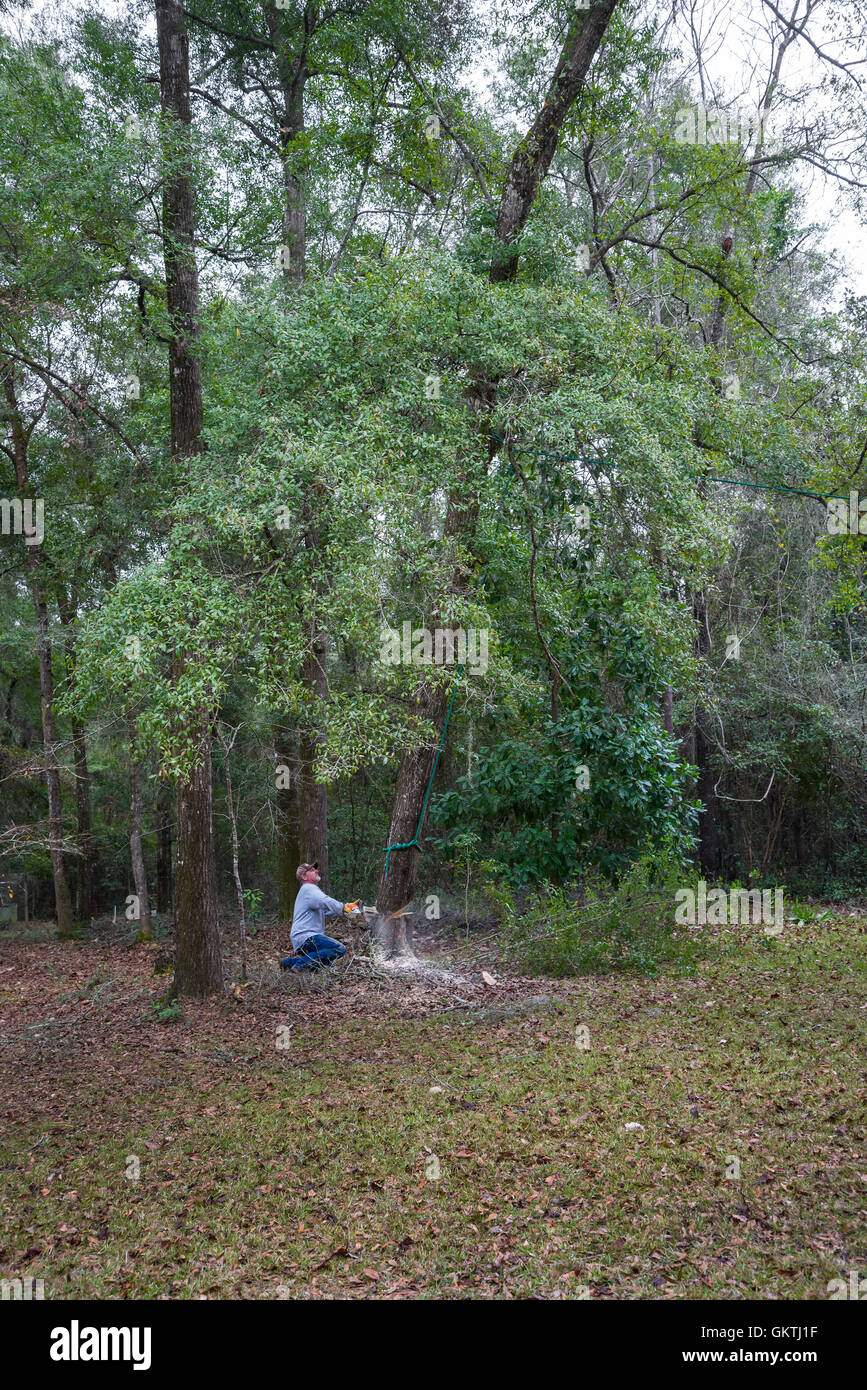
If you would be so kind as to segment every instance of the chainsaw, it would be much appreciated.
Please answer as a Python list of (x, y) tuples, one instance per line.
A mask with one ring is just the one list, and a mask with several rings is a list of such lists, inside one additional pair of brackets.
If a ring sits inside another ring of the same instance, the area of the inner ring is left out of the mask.
[(366, 905), (359, 899), (352, 903), (344, 904), (344, 913), (352, 919), (356, 919), (362, 916), (365, 920), (365, 925), (369, 925), (379, 914), (375, 905)]

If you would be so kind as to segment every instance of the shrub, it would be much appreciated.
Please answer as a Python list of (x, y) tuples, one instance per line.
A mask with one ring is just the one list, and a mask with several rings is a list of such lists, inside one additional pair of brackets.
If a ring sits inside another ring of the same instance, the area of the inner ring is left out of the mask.
[(527, 971), (555, 976), (633, 971), (652, 976), (663, 966), (683, 972), (692, 968), (694, 961), (709, 950), (709, 936), (674, 924), (675, 890), (689, 885), (695, 874), (686, 870), (679, 855), (668, 845), (657, 851), (647, 850), (627, 869), (614, 889), (597, 874), (567, 888), (547, 884), (530, 894), (519, 909), (508, 887), (501, 882), (489, 883), (488, 897), (502, 914), (502, 944)]

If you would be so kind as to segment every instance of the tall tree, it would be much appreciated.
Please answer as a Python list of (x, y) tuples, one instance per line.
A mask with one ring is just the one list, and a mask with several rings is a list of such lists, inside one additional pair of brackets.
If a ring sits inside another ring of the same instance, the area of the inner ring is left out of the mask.
[[(194, 249), (195, 209), (191, 132), (189, 46), (182, 0), (155, 0), (160, 69), (160, 89), (164, 128), (163, 236), (167, 302), (171, 324), (169, 352), (171, 452), (179, 461), (200, 451), (203, 413), (201, 369), (196, 349), (199, 335), (198, 275)], [(223, 990), (216, 866), (213, 839), (212, 798), (211, 712), (203, 708), (190, 718), (184, 731), (196, 751), (192, 772), (178, 783), (175, 989), (178, 995), (204, 996)]]
[[(494, 247), (488, 274), (492, 284), (515, 279), (518, 267), (518, 238), (526, 224), (541, 183), (550, 167), (566, 119), (583, 89), (592, 62), (601, 45), (618, 0), (600, 0), (588, 10), (570, 9), (567, 32), (543, 102), (525, 137), (516, 145), (503, 183), (497, 215)], [(397, 779), (389, 833), (389, 845), (402, 845), (384, 862), (377, 890), (380, 943), (387, 953), (400, 956), (411, 952), (409, 909), (414, 896), (419, 852), (417, 837), (422, 834), (426, 792), (435, 764), (437, 744), (423, 744), (404, 753)], [(471, 450), (461, 467), (450, 495), (443, 541), (471, 545), (479, 509), (471, 479)], [(496, 396), (496, 382), (476, 376), (467, 393), (467, 403), (482, 419), (482, 446), (489, 460), (499, 447), (490, 437), (490, 422)], [(413, 714), (441, 728), (450, 692), (442, 682), (421, 681), (416, 693)], [(458, 564), (451, 577), (454, 596), (465, 594), (470, 577), (464, 564)]]
[[(209, 0), (188, 13), (203, 54), (204, 75), (192, 88), (193, 97), (232, 117), (247, 138), (252, 133), (267, 160), (279, 155), (281, 174), (282, 242), (279, 252), (284, 282), (290, 290), (300, 290), (306, 281), (309, 207), (312, 194), (327, 206), (344, 178), (357, 183), (348, 224), (327, 270), (333, 277), (358, 219), (363, 198), (375, 171), (401, 181), (393, 164), (413, 163), (395, 156), (406, 134), (394, 129), (385, 138), (379, 131), (399, 105), (392, 90), (398, 65), (392, 46), (411, 36), (433, 70), (442, 69), (457, 41), (459, 4), (451, 0), (442, 14), (419, 15), (398, 0), (378, 6), (367, 0), (343, 0), (324, 6), (317, 3), (241, 3), (228, 8), (219, 0)], [(281, 911), (295, 892), (282, 870), (300, 846), (301, 858), (319, 861), (323, 887), (328, 887), (328, 788), (317, 776), (316, 760), (326, 738), (328, 633), (312, 616), (305, 627), (305, 649), (301, 679), (307, 696), (297, 718), (297, 844), (292, 817), (286, 816), (286, 789), (281, 789), (276, 827), (281, 865)], [(323, 518), (306, 515), (305, 545), (318, 559), (317, 591), (321, 594), (333, 583), (327, 567), (328, 532)], [(333, 156), (344, 148), (358, 151), (359, 171), (335, 164)], [(317, 168), (310, 152), (329, 134), (329, 158), (323, 160), (320, 147)], [(289, 298), (286, 311), (292, 315), (298, 303)], [(282, 722), (274, 732), (284, 737)]]

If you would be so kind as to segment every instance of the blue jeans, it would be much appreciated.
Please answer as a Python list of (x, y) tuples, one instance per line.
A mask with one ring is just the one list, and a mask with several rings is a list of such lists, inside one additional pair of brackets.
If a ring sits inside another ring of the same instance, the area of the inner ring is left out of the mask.
[(320, 933), (308, 937), (299, 948), (300, 956), (284, 958), (282, 962), (283, 968), (299, 970), (315, 970), (324, 964), (331, 963), (346, 953), (346, 948), (338, 941)]

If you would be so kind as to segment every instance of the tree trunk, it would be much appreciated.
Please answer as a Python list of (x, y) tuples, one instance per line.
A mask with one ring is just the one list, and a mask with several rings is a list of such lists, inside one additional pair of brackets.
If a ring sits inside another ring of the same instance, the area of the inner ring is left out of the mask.
[[(277, 776), (276, 801), (276, 832), (278, 909), (281, 922), (291, 919), (298, 887), (295, 870), (305, 857), (299, 842), (299, 801), (296, 740), (294, 731), (284, 722), (280, 722), (275, 731), (275, 772)], [(276, 773), (276, 769), (286, 768), (286, 772)]]
[[(551, 710), (552, 732), (553, 739), (558, 742), (558, 728), (560, 721), (560, 698), (562, 683), (559, 671), (550, 670), (551, 696)], [(556, 806), (551, 813), (549, 825), (552, 844), (556, 847), (559, 839), (559, 827), (558, 810)]]
[(497, 243), (489, 277), (495, 282), (512, 280), (517, 273), (518, 261), (517, 240), (528, 218), (539, 187), (551, 164), (566, 116), (583, 89), (590, 66), (599, 48), (618, 0), (599, 0), (588, 10), (580, 10), (573, 13), (557, 65), (542, 106), (525, 137), (515, 149), (502, 192), (496, 230)]
[[(178, 457), (200, 451), (203, 410), (200, 364), (195, 353), (198, 337), (198, 280), (194, 249), (195, 204), (192, 171), (189, 48), (182, 0), (156, 0), (156, 13), (162, 113), (168, 127), (164, 147), (163, 235), (168, 307), (171, 322), (170, 367), (171, 452)], [(212, 776), (209, 714), (202, 710), (193, 720), (197, 759), (190, 776), (179, 783), (177, 797), (178, 870), (176, 913), (176, 952), (175, 993), (201, 996), (222, 991), (223, 983), (212, 817)]]
[[(301, 680), (310, 701), (298, 733), (299, 836), (302, 862), (318, 862), (322, 889), (330, 894), (328, 835), (327, 821), (328, 795), (326, 784), (316, 782), (316, 759), (324, 740), (328, 690), (326, 671), (327, 638), (314, 611), (310, 616), (307, 628), (307, 649), (302, 666)], [(317, 601), (327, 587), (330, 577), (323, 568), (322, 558), (326, 553), (327, 537), (324, 526), (309, 511), (305, 517), (305, 545), (311, 572), (311, 585)]]
[(198, 720), (196, 758), (189, 779), (178, 787), (177, 808), (178, 854), (176, 880), (176, 935), (175, 994), (203, 997), (223, 990), (223, 975), (219, 927), (219, 912), (212, 816), (212, 766), (209, 717), (205, 714)]
[(237, 820), (235, 812), (230, 767), (230, 755), (237, 729), (231, 740), (222, 740), (225, 758), (225, 775), (228, 813), (230, 821), (232, 844), (232, 871), (236, 890), (239, 918), (239, 930), (241, 950), (241, 980), (247, 981), (247, 942), (244, 894), (239, 865), (239, 845), (237, 829)]
[[(694, 737), (694, 759), (698, 772), (697, 794), (703, 806), (698, 818), (699, 840), (699, 857), (702, 871), (708, 879), (715, 877), (719, 870), (719, 842), (716, 815), (716, 802), (713, 770), (711, 763), (712, 744), (710, 715), (699, 702), (696, 711)], [(693, 609), (696, 625), (696, 651), (701, 660), (706, 662), (710, 649), (710, 635), (708, 629), (706, 594), (701, 593), (694, 596)]]
[(200, 362), (194, 352), (199, 335), (198, 314), (198, 275), (194, 251), (195, 195), (192, 181), (191, 116), (189, 85), (189, 47), (182, 0), (155, 0), (160, 64), (161, 109), (167, 126), (164, 144), (163, 230), (168, 312), (171, 320), (170, 363), (170, 403), (172, 455), (181, 456), (199, 452), (203, 414)]
[(328, 793), (326, 785), (315, 781), (315, 766), (317, 754), (324, 739), (323, 723), (327, 688), (324, 666), (326, 643), (324, 634), (312, 634), (312, 647), (303, 664), (302, 679), (305, 688), (315, 697), (316, 705), (310, 721), (299, 731), (299, 836), (302, 862), (318, 862), (322, 889), (330, 894), (328, 835), (327, 824)]
[[(76, 866), (75, 912), (79, 921), (87, 921), (93, 913), (94, 862), (89, 771), (85, 730), (80, 720), (72, 716), (71, 721), (75, 777), (78, 856)], [(75, 632), (77, 605), (76, 596), (70, 604), (58, 588), (58, 607), (65, 635), (67, 673), (71, 678), (74, 674), (76, 657)]]
[(284, 203), (283, 216), (283, 243), (289, 252), (289, 262), (284, 268), (284, 275), (294, 286), (303, 283), (306, 275), (306, 192), (307, 160), (298, 151), (298, 140), (304, 137), (305, 127), (303, 99), (307, 70), (302, 68), (297, 82), (286, 96), (283, 133), (282, 139)]
[(172, 909), (172, 798), (169, 786), (164, 779), (160, 779), (157, 802), (157, 887), (156, 909), (158, 914), (169, 914)]
[(147, 878), (144, 860), (142, 837), (142, 765), (139, 759), (137, 744), (137, 732), (135, 723), (131, 718), (128, 722), (130, 754), (130, 794), (129, 837), (134, 886), (139, 908), (139, 940), (153, 940)]
[(18, 676), (12, 676), (8, 688), (5, 703), (5, 710), (4, 721), (7, 732), (7, 736), (10, 743), (15, 741), (13, 722), (13, 699), (15, 690), (19, 680)]
[[(422, 809), (426, 816), (425, 793), (436, 763), (441, 729), (452, 693), (453, 682), (422, 680), (416, 688), (414, 718), (428, 720), (436, 731), (429, 742), (404, 752), (398, 775), (388, 840), (388, 845), (409, 844), (417, 836), (420, 841), (423, 830)], [(379, 912), (376, 933), (379, 944), (387, 955), (403, 955), (412, 952), (412, 926), (410, 914), (415, 891), (419, 846), (395, 850), (384, 860), (377, 890), (376, 902)], [(444, 541), (474, 534), (478, 508), (477, 502), (465, 500), (463, 487), (455, 486), (446, 520)], [(456, 596), (465, 592), (470, 574), (464, 566), (456, 565), (453, 575), (453, 588)], [(430, 621), (445, 630), (455, 625), (438, 614)]]
[[(407, 751), (403, 756), (398, 775), (388, 838), (388, 845), (408, 844), (417, 834), (420, 840), (424, 828), (420, 818), (426, 790), (434, 767), (439, 741), (439, 729), (444, 719), (451, 692), (449, 684), (422, 682), (417, 689), (414, 716), (428, 719), (437, 731), (428, 743)], [(376, 902), (379, 912), (375, 930), (379, 946), (389, 958), (412, 953), (412, 909), (420, 849), (416, 844), (413, 848), (393, 850), (383, 865), (377, 890)]]
[(78, 854), (76, 881), (76, 910), (79, 920), (89, 920), (93, 912), (93, 900), (95, 869), (91, 813), (90, 782), (85, 731), (79, 720), (71, 720), (76, 793), (77, 835)]
[(672, 740), (674, 737), (673, 702), (673, 691), (671, 685), (666, 685), (663, 692), (662, 704), (663, 724), (666, 732)]
[[(49, 839), (58, 934), (70, 934), (73, 928), (73, 910), (62, 847), (63, 841), (62, 796), (56, 725), (54, 711), (54, 691), (48, 609), (42, 581), (41, 536), (39, 541), (25, 545), (30, 589), (36, 617), (42, 729), (49, 816)], [(23, 503), (29, 488), (29, 469), (27, 452), (29, 433), (25, 428), (19, 411), (12, 365), (7, 360), (0, 369), (11, 429), (17, 486)]]
[[(324, 724), (327, 689), (324, 667), (327, 639), (314, 623), (308, 632), (309, 650), (302, 667), (302, 684), (311, 697), (312, 712), (298, 734), (297, 820), (291, 805), (292, 788), (278, 789), (278, 885), (281, 917), (290, 917), (298, 886), (294, 873), (299, 862), (318, 862), (321, 888), (330, 894), (327, 816), (328, 788), (315, 780), (316, 757), (324, 738)], [(271, 43), (275, 52), (283, 105), (280, 129), (283, 177), (283, 243), (289, 254), (283, 265), (284, 279), (295, 288), (303, 284), (306, 276), (307, 177), (308, 161), (304, 145), (305, 125), (304, 95), (309, 73), (307, 62), (308, 43), (319, 18), (316, 5), (306, 4), (300, 15), (291, 15), (268, 4), (265, 9)], [(307, 537), (307, 549), (323, 557), (325, 549), (320, 531), (311, 527)], [(296, 833), (299, 858), (290, 866), (290, 837)], [(321, 572), (314, 586), (321, 592), (327, 587), (328, 576)]]
[[(297, 838), (300, 855), (291, 869), (288, 860), (294, 818), (290, 807), (291, 788), (278, 789), (278, 850), (280, 913), (289, 918), (298, 887), (293, 873), (299, 862), (318, 862), (322, 890), (330, 893), (327, 817), (328, 787), (315, 781), (315, 760), (324, 738), (324, 723), (327, 688), (324, 667), (327, 639), (314, 623), (308, 632), (309, 650), (303, 664), (301, 681), (311, 698), (312, 712), (298, 734), (297, 803)], [(306, 276), (306, 185), (308, 162), (304, 148), (305, 122), (304, 97), (308, 77), (307, 46), (318, 17), (315, 6), (307, 4), (298, 18), (270, 5), (265, 10), (269, 34), (276, 57), (283, 104), (280, 132), (283, 172), (283, 242), (290, 255), (283, 265), (284, 278), (293, 286), (302, 286)], [(324, 556), (323, 536), (312, 526), (307, 537), (307, 549), (315, 556)], [(321, 572), (315, 586), (321, 593), (327, 586), (328, 576)], [(293, 34), (292, 25), (300, 30)]]
[(73, 927), (73, 909), (62, 849), (63, 833), (60, 766), (57, 754), (58, 743), (54, 710), (54, 691), (49, 632), (48, 610), (39, 580), (39, 559), (28, 549), (28, 561), (31, 572), (32, 592), (37, 621), (41, 711), (49, 810), (50, 845), (58, 929), (59, 934), (69, 933)]
[(295, 286), (303, 284), (306, 273), (306, 227), (307, 221), (306, 188), (308, 160), (304, 145), (305, 125), (304, 96), (309, 73), (307, 65), (307, 44), (317, 19), (316, 7), (307, 4), (300, 19), (302, 30), (297, 42), (293, 44), (289, 29), (292, 20), (285, 10), (277, 10), (274, 5), (266, 5), (265, 12), (271, 42), (276, 56), (283, 106), (280, 122), (280, 142), (282, 158), (283, 196), (283, 244), (290, 254), (282, 267), (285, 279)]
[[(588, 10), (575, 13), (545, 99), (526, 137), (516, 147), (502, 191), (496, 231), (497, 241), (488, 276), (493, 283), (513, 280), (518, 268), (518, 237), (529, 216), (537, 192), (555, 154), (564, 121), (580, 92), (618, 0), (599, 0)], [(411, 951), (411, 918), (401, 915), (411, 907), (415, 889), (419, 850), (414, 847), (391, 852), (387, 873), (384, 862), (377, 891), (377, 940), (388, 955), (399, 955)], [(388, 844), (408, 843), (424, 829), (421, 819), (427, 786), (435, 763), (437, 742), (405, 752), (399, 769)], [(452, 489), (444, 536), (471, 544), (475, 531), (478, 503), (464, 500), (475, 493), (466, 470), (462, 470)], [(415, 713), (441, 728), (451, 690), (442, 684), (422, 681), (416, 690)], [(489, 433), (497, 383), (477, 378), (468, 392), (468, 402), (477, 408), (483, 432), (488, 435), (488, 460), (496, 450)], [(453, 573), (453, 592), (464, 592), (469, 575), (458, 565)], [(440, 619), (438, 625), (447, 629), (449, 621)]]

